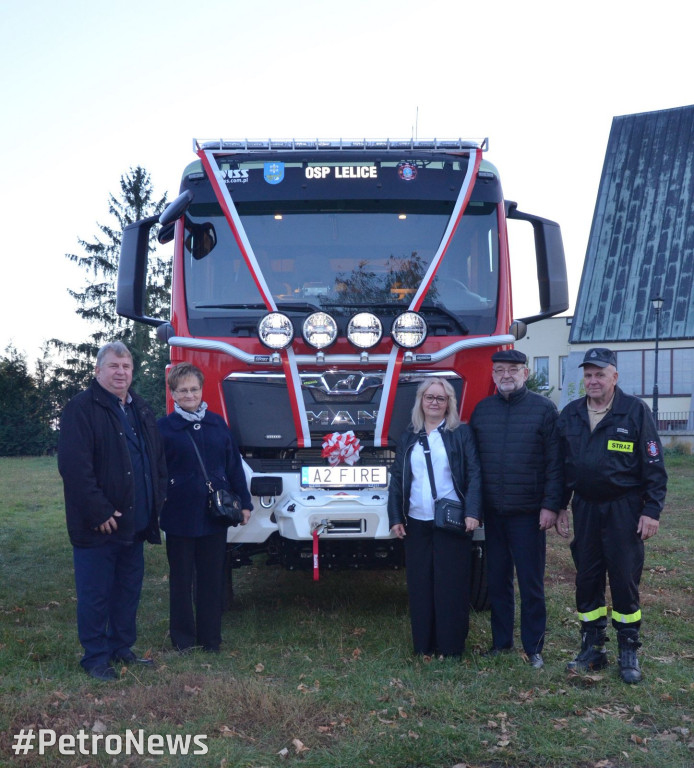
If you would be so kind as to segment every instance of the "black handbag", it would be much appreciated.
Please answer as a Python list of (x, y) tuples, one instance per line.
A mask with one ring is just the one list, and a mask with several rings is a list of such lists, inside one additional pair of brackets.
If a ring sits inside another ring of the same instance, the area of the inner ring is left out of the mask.
[(464, 500), (454, 500), (446, 498), (438, 499), (436, 489), (428, 439), (426, 433), (422, 432), (419, 436), (419, 440), (423, 448), (428, 472), (431, 489), (434, 500), (434, 527), (466, 537), (471, 535), (466, 529)]
[(223, 489), (215, 490), (208, 476), (198, 448), (191, 434), (187, 433), (192, 443), (200, 464), (208, 490), (208, 512), (213, 521), (225, 527), (231, 526), (235, 527), (244, 522), (241, 499), (238, 494)]

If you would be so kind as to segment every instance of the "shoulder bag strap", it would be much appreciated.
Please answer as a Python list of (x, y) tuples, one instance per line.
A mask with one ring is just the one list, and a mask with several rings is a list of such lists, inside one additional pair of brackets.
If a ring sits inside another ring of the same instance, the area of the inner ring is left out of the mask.
[(206, 472), (204, 464), (198, 448), (190, 432), (186, 431), (186, 435), (187, 434), (191, 441), (198, 459), (205, 479), (206, 485), (210, 493), (214, 493), (214, 490)]
[(419, 441), (423, 448), (432, 494), (435, 502), (437, 498), (437, 494), (431, 458), (431, 453), (426, 432), (423, 431), (419, 433)]

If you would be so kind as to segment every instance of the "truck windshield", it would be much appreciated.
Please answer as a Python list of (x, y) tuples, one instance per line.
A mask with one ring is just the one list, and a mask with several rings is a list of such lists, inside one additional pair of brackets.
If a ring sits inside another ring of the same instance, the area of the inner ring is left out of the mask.
[[(352, 314), (355, 308), (369, 307), (378, 314), (395, 314), (408, 306), (439, 246), (454, 207), (454, 201), (390, 200), (363, 200), (260, 202), (238, 202), (237, 209), (247, 236), (270, 292), (283, 311), (305, 311), (307, 305), (337, 314)], [(186, 296), (192, 332), (202, 334), (220, 334), (221, 320), (233, 317), (238, 328), (243, 328), (243, 318), (256, 323), (264, 305), (257, 287), (218, 203), (192, 204), (186, 216), (185, 261)], [(498, 286), (498, 233), (496, 204), (470, 202), (421, 308), (423, 313), (436, 310), (455, 315), (461, 321), (457, 326), (473, 334), (492, 333), (495, 327)], [(225, 335), (234, 335), (227, 321)]]

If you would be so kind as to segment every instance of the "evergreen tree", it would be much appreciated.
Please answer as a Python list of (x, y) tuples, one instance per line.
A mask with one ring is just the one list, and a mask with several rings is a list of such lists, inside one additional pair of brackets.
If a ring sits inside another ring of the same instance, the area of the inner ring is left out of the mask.
[(0, 455), (7, 456), (41, 455), (52, 450), (56, 443), (56, 434), (51, 424), (51, 402), (45, 391), (29, 373), (25, 356), (17, 351), (13, 346), (9, 346), (0, 360)]
[[(166, 195), (156, 200), (149, 173), (139, 165), (120, 178), (120, 197), (109, 195), (109, 213), (114, 222), (108, 225), (98, 224), (99, 234), (91, 241), (78, 239), (83, 253), (65, 255), (87, 273), (87, 281), (82, 290), (69, 290), (77, 305), (76, 313), (94, 327), (94, 332), (85, 340), (75, 343), (53, 339), (52, 343), (61, 351), (66, 365), (55, 370), (59, 385), (65, 395), (86, 387), (92, 377), (97, 350), (106, 342), (119, 340), (125, 343), (132, 353), (135, 367), (134, 386), (150, 403), (159, 415), (165, 413), (165, 367), (168, 361), (168, 347), (157, 340), (153, 328), (116, 315), (116, 285), (122, 230), (133, 222), (162, 212), (167, 204)], [(151, 233), (148, 269), (147, 313), (154, 316), (166, 317), (170, 288), (170, 257), (160, 256), (156, 251), (156, 237)]]

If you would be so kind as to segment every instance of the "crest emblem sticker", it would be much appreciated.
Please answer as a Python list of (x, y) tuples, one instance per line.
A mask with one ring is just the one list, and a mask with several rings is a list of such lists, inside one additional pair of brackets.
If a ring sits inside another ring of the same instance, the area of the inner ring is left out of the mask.
[(403, 162), (398, 165), (397, 169), (399, 178), (405, 181), (412, 181), (416, 179), (417, 175), (417, 167), (412, 163), (407, 162)]
[(285, 167), (283, 162), (273, 161), (264, 163), (264, 178), (267, 183), (272, 184), (278, 184), (283, 181)]
[(647, 444), (647, 453), (650, 458), (655, 458), (659, 456), (659, 449), (658, 444), (654, 441), (649, 441)]

